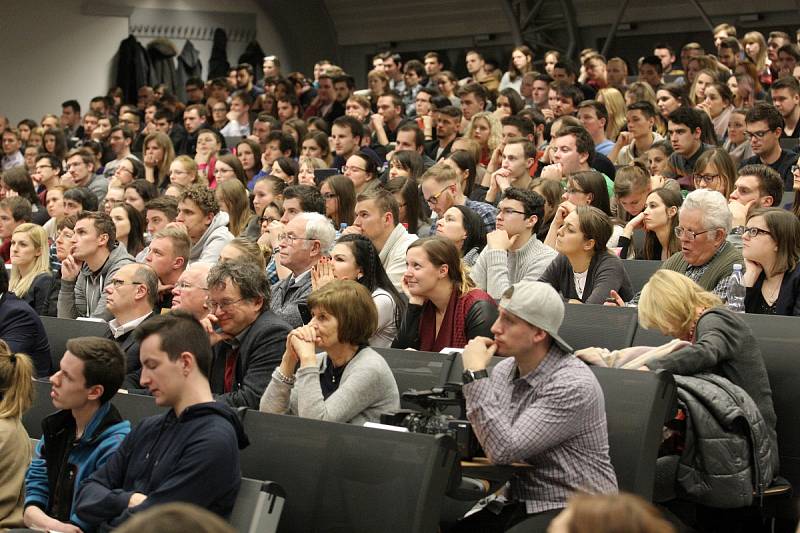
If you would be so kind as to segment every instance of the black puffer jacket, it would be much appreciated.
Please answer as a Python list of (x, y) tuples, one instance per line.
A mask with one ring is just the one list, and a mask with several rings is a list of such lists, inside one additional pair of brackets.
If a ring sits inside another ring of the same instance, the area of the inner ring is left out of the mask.
[(715, 374), (702, 373), (694, 376), (674, 376), (678, 387), (679, 402), (687, 416), (685, 447), (679, 463), (676, 480), (678, 493), (684, 499), (717, 508), (733, 508), (749, 506), (770, 484), (778, 473), (779, 459), (777, 447), (770, 438), (770, 431), (758, 407), (746, 392), (726, 379)]

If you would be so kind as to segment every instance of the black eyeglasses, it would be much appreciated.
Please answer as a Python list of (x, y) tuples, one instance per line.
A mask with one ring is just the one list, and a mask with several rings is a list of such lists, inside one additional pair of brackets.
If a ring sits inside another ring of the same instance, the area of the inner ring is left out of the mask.
[(129, 282), (119, 279), (112, 279), (111, 282), (112, 286), (116, 289), (122, 286), (127, 285), (140, 285), (143, 283), (133, 281)]
[(755, 137), (759, 139), (763, 139), (767, 133), (769, 133), (773, 131), (771, 130), (762, 130), (760, 131), (751, 132), (749, 131), (745, 131), (745, 135), (749, 138)]
[(772, 235), (770, 231), (755, 227), (746, 227), (742, 229), (742, 236), (747, 235), (751, 238), (754, 238), (762, 234), (768, 235)]
[(262, 216), (258, 218), (259, 222), (263, 224), (264, 222), (271, 223), (277, 220), (273, 217), (267, 216)]
[(700, 232), (696, 232), (682, 228), (681, 226), (674, 227), (674, 233), (678, 239), (685, 235), (688, 241), (694, 241), (698, 236), (709, 232), (713, 230), (707, 230)]

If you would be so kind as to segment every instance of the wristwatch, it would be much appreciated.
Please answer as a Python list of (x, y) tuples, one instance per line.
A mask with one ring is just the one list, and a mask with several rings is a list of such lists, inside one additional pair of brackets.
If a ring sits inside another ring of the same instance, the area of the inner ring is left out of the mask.
[(474, 381), (479, 379), (486, 378), (489, 376), (487, 368), (475, 371), (469, 370), (465, 370), (462, 375), (462, 380), (464, 384), (470, 383)]

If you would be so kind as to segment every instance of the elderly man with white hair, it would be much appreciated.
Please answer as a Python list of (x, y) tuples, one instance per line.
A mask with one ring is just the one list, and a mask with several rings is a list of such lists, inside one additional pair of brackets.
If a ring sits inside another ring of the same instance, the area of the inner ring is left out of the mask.
[(272, 310), (284, 319), (294, 328), (302, 326), (303, 322), (299, 306), (305, 305), (306, 299), (312, 289), (311, 280), (311, 270), (329, 250), (335, 239), (335, 231), (329, 220), (323, 215), (313, 212), (305, 212), (298, 215), (286, 224), (284, 233), (279, 236), (280, 264), (291, 271), (291, 275), (273, 286), (270, 305)]
[[(682, 249), (674, 254), (663, 263), (662, 268), (684, 274), (705, 289), (719, 296), (723, 302), (727, 302), (732, 280), (733, 264), (744, 264), (741, 251), (725, 240), (732, 227), (732, 216), (726, 199), (719, 192), (706, 189), (699, 189), (690, 193), (683, 202), (679, 212), (679, 225), (674, 229)], [(616, 292), (612, 290), (612, 296), (621, 307), (625, 304)], [(637, 294), (631, 302), (639, 302)]]

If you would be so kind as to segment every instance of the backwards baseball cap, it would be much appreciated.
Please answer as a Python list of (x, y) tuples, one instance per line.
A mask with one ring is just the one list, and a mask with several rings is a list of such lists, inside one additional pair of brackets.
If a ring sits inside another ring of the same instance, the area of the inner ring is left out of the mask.
[(570, 354), (574, 351), (572, 347), (559, 337), (558, 332), (564, 317), (564, 304), (562, 299), (552, 286), (546, 283), (535, 281), (523, 281), (515, 284), (505, 291), (499, 304), (501, 308), (526, 322), (547, 332), (558, 346)]

